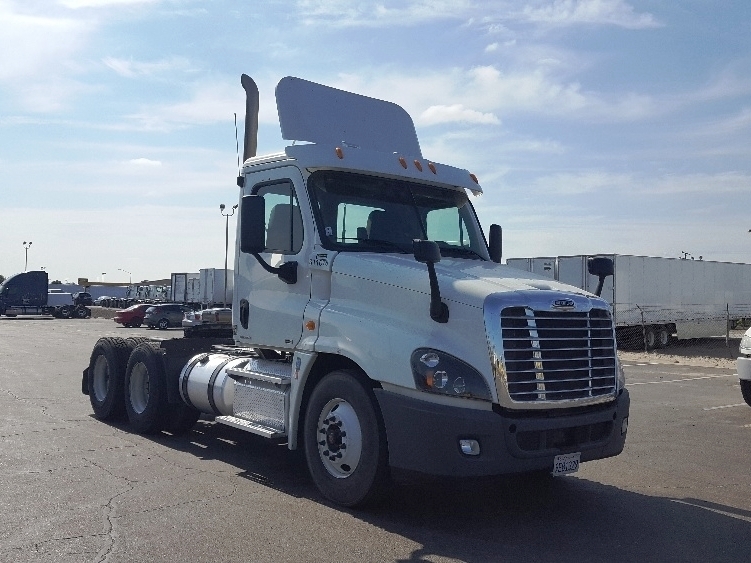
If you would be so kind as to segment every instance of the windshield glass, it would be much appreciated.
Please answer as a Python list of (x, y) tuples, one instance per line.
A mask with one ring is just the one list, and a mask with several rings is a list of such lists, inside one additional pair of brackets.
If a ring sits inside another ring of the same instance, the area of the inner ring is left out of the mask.
[(331, 250), (412, 253), (412, 239), (432, 240), (438, 243), (442, 256), (446, 256), (489, 260), (487, 248), (472, 207), (465, 192), (414, 183), (402, 180), (381, 178), (345, 172), (319, 171), (311, 175), (308, 182), (312, 196), (323, 247)]

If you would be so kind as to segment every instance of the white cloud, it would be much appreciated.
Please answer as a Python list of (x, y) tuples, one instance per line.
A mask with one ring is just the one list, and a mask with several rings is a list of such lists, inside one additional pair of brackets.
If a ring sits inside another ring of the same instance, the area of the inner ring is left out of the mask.
[[(239, 84), (230, 84), (226, 82), (201, 83), (193, 87), (192, 95), (189, 100), (172, 104), (164, 104), (146, 107), (138, 112), (126, 117), (142, 129), (167, 131), (191, 125), (205, 125), (219, 122), (232, 121), (235, 113), (244, 112), (245, 105), (243, 91)], [(238, 114), (238, 121), (242, 118)]]
[(441, 123), (457, 122), (495, 125), (500, 124), (500, 120), (492, 113), (484, 113), (466, 108), (461, 104), (454, 104), (449, 106), (441, 105), (432, 106), (426, 109), (418, 118), (418, 123), (425, 125), (431, 125)]
[(579, 173), (562, 173), (541, 177), (535, 181), (536, 193), (541, 193), (561, 195), (571, 195), (593, 193), (604, 191), (609, 191), (615, 194), (629, 191), (633, 189), (634, 181), (630, 175), (609, 173), (600, 171), (587, 171)]
[(76, 72), (77, 65), (75, 58), (84, 48), (97, 24), (83, 19), (34, 14), (21, 12), (9, 3), (0, 1), (0, 84), (11, 93), (19, 105), (28, 111), (47, 112), (56, 110), (68, 103), (72, 96), (84, 89), (83, 85), (70, 76)]
[(162, 162), (157, 160), (153, 160), (145, 158), (135, 158), (137, 159), (132, 159), (128, 161), (131, 164), (141, 167), (158, 167), (162, 165)]
[(328, 27), (364, 27), (409, 26), (432, 21), (450, 19), (464, 19), (471, 10), (473, 4), (468, 0), (418, 0), (410, 2), (392, 2), (390, 7), (387, 2), (352, 2), (348, 0), (298, 0), (297, 6), (305, 24), (317, 25), (324, 21)]
[(64, 6), (71, 9), (92, 8), (102, 8), (112, 6), (119, 6), (141, 4), (150, 4), (159, 2), (162, 0), (60, 0), (59, 3)]
[(653, 28), (662, 26), (652, 14), (646, 13), (637, 14), (631, 5), (621, 0), (555, 0), (554, 2), (540, 6), (526, 6), (517, 17), (523, 20), (544, 25), (558, 27), (585, 24), (612, 25), (629, 29), (642, 29)]
[(497, 51), (500, 45), (496, 42), (490, 44), (485, 47), (485, 52), (488, 53)]
[(150, 62), (128, 60), (111, 57), (107, 57), (101, 60), (105, 65), (113, 70), (119, 75), (128, 78), (135, 78), (141, 76), (151, 76), (175, 70), (184, 71), (194, 70), (188, 59), (181, 57), (173, 57)]
[(751, 193), (751, 175), (738, 172), (724, 172), (722, 173), (672, 174), (663, 176), (650, 185), (645, 185), (642, 191), (646, 193), (675, 194), (702, 194), (707, 195), (729, 193), (747, 194)]

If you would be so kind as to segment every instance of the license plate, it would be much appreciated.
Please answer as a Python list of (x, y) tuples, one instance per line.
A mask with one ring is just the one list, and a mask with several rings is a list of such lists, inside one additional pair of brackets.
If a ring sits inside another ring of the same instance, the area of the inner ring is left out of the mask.
[(580, 452), (565, 454), (555, 456), (554, 461), (552, 474), (555, 476), (571, 473), (578, 471), (580, 462)]

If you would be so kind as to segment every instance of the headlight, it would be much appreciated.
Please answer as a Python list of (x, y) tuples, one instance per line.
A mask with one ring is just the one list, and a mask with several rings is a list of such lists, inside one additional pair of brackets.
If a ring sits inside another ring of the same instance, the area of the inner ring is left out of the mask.
[(443, 352), (434, 349), (420, 348), (413, 352), (411, 358), (411, 366), (414, 379), (418, 389), (425, 391), (449, 396), (479, 399), (491, 401), (492, 397), (488, 385), (480, 373), (470, 366), (457, 358)]
[(744, 334), (741, 340), (740, 345), (740, 353), (744, 355), (751, 355), (751, 329)]

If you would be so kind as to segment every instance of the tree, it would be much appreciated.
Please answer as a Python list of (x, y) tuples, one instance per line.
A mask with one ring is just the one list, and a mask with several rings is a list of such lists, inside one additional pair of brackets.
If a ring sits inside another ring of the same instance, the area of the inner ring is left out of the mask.
[(59, 280), (52, 280), (54, 281), (50, 282), (50, 285), (60, 285), (63, 283)]

